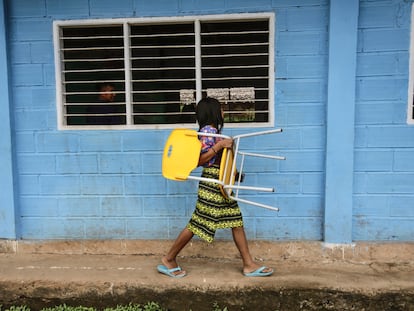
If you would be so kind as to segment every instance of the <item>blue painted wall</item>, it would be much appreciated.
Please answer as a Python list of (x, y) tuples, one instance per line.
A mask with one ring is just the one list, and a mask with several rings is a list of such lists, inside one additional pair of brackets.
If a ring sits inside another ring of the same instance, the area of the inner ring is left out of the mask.
[[(8, 171), (0, 180), (2, 190), (14, 180), (17, 184), (8, 191), (8, 199), (0, 208), (0, 224), (13, 233), (0, 231), (0, 238), (47, 239), (173, 239), (189, 220), (196, 198), (196, 183), (166, 181), (161, 174), (161, 152), (170, 130), (98, 131), (57, 131), (52, 30), (53, 20), (94, 18), (191, 15), (272, 11), (276, 13), (275, 88), (275, 105), (276, 127), (284, 127), (284, 132), (273, 137), (250, 142), (253, 150), (286, 155), (288, 160), (281, 162), (263, 162), (266, 173), (256, 164), (249, 164), (253, 179), (260, 179), (263, 185), (275, 185), (277, 193), (260, 195), (261, 200), (281, 207), (280, 213), (242, 205), (248, 238), (268, 240), (324, 240), (328, 242), (375, 241), (414, 241), (414, 127), (406, 124), (411, 1), (397, 0), (360, 1), (352, 0), (347, 7), (339, 0), (223, 0), (205, 1), (183, 0), (121, 0), (117, 1), (95, 0), (5, 0), (4, 26), (0, 25), (1, 38), (8, 38), (7, 47), (0, 46), (0, 64), (7, 63), (10, 69), (7, 75), (0, 75), (0, 82), (7, 81), (9, 100), (0, 104), (9, 108), (12, 116), (9, 133), (0, 133), (0, 143), (12, 144), (16, 152), (9, 152)], [(336, 34), (343, 36), (349, 24), (328, 22), (342, 12), (357, 22), (351, 34), (356, 40), (354, 48), (348, 46), (346, 61), (338, 61), (341, 42), (333, 39)], [(336, 147), (342, 144), (348, 155), (344, 171)], [(352, 102), (340, 102), (344, 94), (353, 88)], [(337, 140), (343, 137), (341, 130), (352, 130), (352, 135), (342, 142)], [(342, 108), (347, 121), (336, 123)], [(220, 231), (218, 238), (231, 238), (228, 231)], [(231, 135), (241, 131), (233, 129), (226, 132)], [(347, 182), (343, 183), (341, 171), (346, 174)], [(345, 89), (340, 89), (342, 72)]]

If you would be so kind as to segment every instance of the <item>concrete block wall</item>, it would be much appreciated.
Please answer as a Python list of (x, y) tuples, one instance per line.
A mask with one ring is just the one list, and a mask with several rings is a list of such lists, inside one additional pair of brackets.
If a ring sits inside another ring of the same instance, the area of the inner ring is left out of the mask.
[[(55, 19), (118, 18), (127, 17), (191, 15), (273, 11), (276, 15), (275, 79), (275, 125), (284, 129), (282, 134), (248, 141), (248, 150), (287, 155), (288, 160), (276, 163), (262, 160), (246, 164), (251, 173), (247, 179), (254, 184), (276, 186), (276, 194), (255, 194), (255, 199), (281, 207), (280, 213), (242, 205), (248, 239), (275, 240), (323, 240), (326, 143), (326, 123), (329, 46), (328, 37), (330, 2), (326, 0), (219, 0), (215, 1), (163, 0), (148, 1), (138, 0), (103, 1), (99, 0), (5, 0), (9, 46), (11, 109), (13, 121), (13, 143), (15, 151), (18, 239), (173, 239), (186, 224), (192, 212), (196, 198), (196, 183), (167, 181), (161, 175), (162, 149), (170, 130), (98, 131), (58, 131), (56, 117), (52, 24)], [(410, 3), (402, 0), (374, 1), (361, 1), (358, 33), (356, 114), (354, 203), (353, 210), (353, 240), (413, 240), (413, 205), (414, 189), (410, 185), (414, 172), (412, 157), (414, 151), (413, 128), (405, 123), (408, 70), (410, 13)], [(224, 239), (232, 238), (228, 231), (222, 230), (216, 237)], [(226, 133), (230, 135), (252, 130), (239, 130), (227, 128)]]
[(411, 1), (360, 1), (359, 35), (357, 52), (356, 103), (355, 172), (353, 222), (353, 240), (362, 240), (413, 241), (414, 231), (410, 226), (414, 219), (414, 197), (412, 188), (414, 175), (414, 126), (407, 126), (406, 119), (409, 61)]

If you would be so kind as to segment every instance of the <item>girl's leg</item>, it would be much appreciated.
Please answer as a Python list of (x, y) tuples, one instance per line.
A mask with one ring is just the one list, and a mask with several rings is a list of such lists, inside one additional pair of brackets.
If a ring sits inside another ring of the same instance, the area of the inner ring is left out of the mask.
[[(251, 255), (248, 247), (248, 243), (246, 237), (244, 229), (244, 227), (235, 227), (237, 228), (232, 228), (233, 239), (239, 251), (242, 258), (243, 264), (243, 272), (245, 273), (249, 273), (254, 271), (259, 268), (260, 268), (260, 265), (256, 264), (253, 259)], [(265, 272), (269, 272), (273, 270), (271, 268), (267, 268), (262, 271)]]
[[(176, 261), (176, 257), (192, 238), (194, 235), (189, 229), (185, 228), (184, 228), (175, 241), (168, 252), (161, 260), (164, 265), (169, 269), (175, 268), (179, 266), (178, 265)], [(176, 274), (185, 274), (185, 271), (181, 270), (183, 271), (177, 271)]]

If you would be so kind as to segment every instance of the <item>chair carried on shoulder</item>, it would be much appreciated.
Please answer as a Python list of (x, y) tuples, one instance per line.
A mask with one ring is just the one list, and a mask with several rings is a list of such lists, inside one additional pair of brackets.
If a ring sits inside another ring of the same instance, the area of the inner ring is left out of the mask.
[[(277, 211), (279, 208), (256, 202), (244, 199), (239, 197), (239, 190), (248, 190), (268, 192), (274, 192), (274, 187), (261, 187), (241, 185), (245, 156), (283, 160), (286, 158), (282, 156), (276, 156), (254, 153), (243, 152), (239, 150), (240, 142), (243, 138), (282, 132), (282, 129), (277, 129), (238, 135), (232, 137), (220, 134), (201, 133), (190, 129), (174, 129), (171, 133), (166, 142), (163, 153), (162, 164), (162, 173), (164, 177), (171, 180), (182, 181), (189, 179), (201, 181), (205, 181), (219, 184), (222, 194), (226, 197), (244, 203)], [(201, 150), (201, 143), (198, 136), (209, 136), (233, 139), (233, 147), (223, 149), (220, 167), (219, 179), (205, 178), (191, 175), (192, 171), (197, 168)], [(238, 163), (240, 157), (240, 165)]]

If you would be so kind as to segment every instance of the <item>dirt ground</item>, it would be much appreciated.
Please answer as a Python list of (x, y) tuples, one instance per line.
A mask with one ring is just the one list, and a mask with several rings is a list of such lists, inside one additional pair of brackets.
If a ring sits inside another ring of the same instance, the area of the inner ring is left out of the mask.
[[(100, 308), (121, 304), (136, 303), (144, 304), (149, 301), (155, 301), (165, 308), (176, 310), (211, 311), (215, 303), (230, 310), (414, 310), (414, 267), (412, 257), (413, 245), (396, 245), (382, 249), (365, 246), (358, 250), (354, 247), (351, 255), (347, 255), (348, 250), (343, 248), (339, 253), (330, 250), (327, 254), (318, 250), (319, 244), (281, 245), (266, 244), (254, 245), (252, 252), (258, 254), (256, 260), (275, 269), (273, 277), (247, 278), (241, 274), (241, 261), (228, 242), (212, 246), (195, 245), (184, 253), (179, 263), (189, 274), (183, 279), (173, 279), (158, 273), (156, 267), (160, 262), (161, 251), (165, 245), (134, 244), (134, 252), (126, 249), (114, 255), (112, 247), (91, 247), (87, 252), (84, 243), (82, 249), (66, 243), (52, 246), (43, 244), (21, 245), (0, 253), (0, 303), (5, 307), (12, 305), (26, 305), (35, 311), (43, 307), (61, 304), (92, 306)], [(394, 253), (400, 251), (398, 258)], [(141, 251), (135, 247), (141, 245)]]

